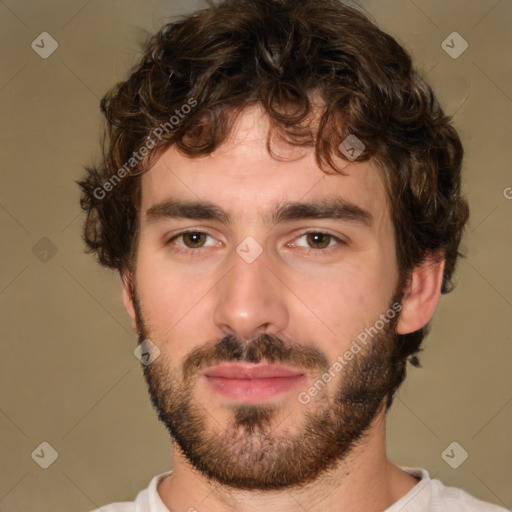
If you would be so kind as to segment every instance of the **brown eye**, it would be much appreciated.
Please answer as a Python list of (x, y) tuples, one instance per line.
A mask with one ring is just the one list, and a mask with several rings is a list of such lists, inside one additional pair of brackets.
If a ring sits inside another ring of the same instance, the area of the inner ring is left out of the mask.
[(205, 244), (207, 234), (199, 232), (187, 232), (180, 235), (183, 239), (185, 246), (189, 248), (196, 248), (201, 247)]
[(329, 234), (320, 232), (316, 233), (311, 232), (306, 234), (308, 244), (317, 249), (322, 249), (328, 247), (330, 242), (333, 237)]

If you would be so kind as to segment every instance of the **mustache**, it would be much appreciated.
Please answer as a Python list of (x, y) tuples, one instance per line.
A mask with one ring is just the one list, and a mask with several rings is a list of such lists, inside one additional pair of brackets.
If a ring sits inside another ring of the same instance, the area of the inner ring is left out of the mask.
[(232, 335), (227, 335), (212, 345), (197, 347), (190, 352), (182, 363), (182, 371), (184, 380), (188, 380), (201, 370), (214, 365), (226, 362), (240, 362), (259, 363), (263, 361), (270, 363), (285, 363), (311, 370), (317, 369), (325, 371), (330, 367), (325, 355), (315, 347), (306, 345), (301, 345), (294, 342), (285, 342), (279, 337), (269, 334), (263, 334), (248, 342), (244, 342)]

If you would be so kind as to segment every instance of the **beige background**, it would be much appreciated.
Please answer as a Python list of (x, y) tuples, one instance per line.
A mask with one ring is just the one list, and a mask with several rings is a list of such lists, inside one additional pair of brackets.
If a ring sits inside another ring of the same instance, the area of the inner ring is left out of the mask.
[[(170, 468), (170, 441), (150, 406), (138, 360), (132, 355), (136, 342), (120, 300), (118, 276), (97, 266), (92, 256), (84, 254), (80, 234), (79, 190), (74, 181), (82, 175), (82, 166), (98, 156), (100, 126), (99, 99), (139, 58), (139, 43), (174, 14), (183, 14), (203, 4), (199, 1), (88, 0), (56, 1), (6, 0), (0, 3), (1, 60), (0, 93), (1, 172), (0, 219), (3, 244), (0, 286), (2, 341), (0, 404), (0, 512), (81, 512), (115, 500), (132, 500), (154, 475)], [(466, 149), (464, 187), (472, 208), (469, 228), (463, 243), (470, 256), (459, 264), (459, 285), (451, 295), (443, 297), (422, 357), (423, 369), (412, 369), (389, 416), (388, 440), (390, 457), (399, 464), (424, 467), (447, 484), (463, 487), (476, 496), (508, 507), (512, 506), (510, 433), (511, 429), (512, 234), (511, 229), (512, 199), (511, 150), (512, 72), (510, 59), (512, 6), (511, 0), (365, 0), (360, 3), (381, 26), (406, 46), (438, 92), (447, 112), (453, 115)], [(449, 467), (440, 454), (455, 440), (470, 454), (457, 470)], [(455, 30), (470, 44), (467, 50), (455, 60), (440, 45)], [(44, 441), (58, 452), (58, 459), (47, 469), (42, 469), (30, 455)], [(58, 49), (45, 60), (30, 45), (45, 30), (58, 42)]]

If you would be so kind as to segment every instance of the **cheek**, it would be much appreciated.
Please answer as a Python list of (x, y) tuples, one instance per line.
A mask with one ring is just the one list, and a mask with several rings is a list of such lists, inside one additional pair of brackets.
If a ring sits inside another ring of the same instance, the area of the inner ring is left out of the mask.
[[(373, 325), (380, 315), (386, 311), (395, 286), (397, 274), (392, 250), (383, 251), (374, 247), (360, 252), (348, 253), (344, 259), (336, 264), (315, 264), (308, 262), (301, 266), (273, 262), (275, 273), (282, 278), (282, 283), (273, 279), (271, 289), (276, 303), (287, 310), (289, 325), (281, 326), (286, 334), (300, 342), (307, 342), (316, 346), (331, 360), (344, 353), (354, 338), (365, 329)], [(137, 289), (149, 335), (163, 345), (172, 345), (172, 356), (174, 361), (181, 360), (192, 348), (210, 341), (217, 341), (222, 334), (214, 322), (214, 311), (223, 296), (216, 288), (229, 266), (196, 263), (188, 265), (174, 263), (148, 249), (139, 252), (137, 266)]]
[(295, 305), (290, 313), (292, 328), (298, 325), (298, 332), (302, 332), (301, 339), (310, 340), (319, 346), (325, 352), (329, 359), (334, 359), (349, 347), (352, 339), (367, 328), (373, 326), (376, 320), (388, 309), (390, 300), (393, 294), (397, 276), (392, 258), (389, 262), (385, 258), (367, 254), (356, 262), (347, 262), (335, 268), (312, 274), (306, 272), (289, 274), (287, 280), (295, 294), (300, 300), (294, 302)]
[(208, 294), (216, 282), (212, 277), (198, 271), (191, 273), (184, 273), (182, 268), (178, 269), (154, 260), (146, 260), (141, 253), (137, 263), (137, 289), (143, 312), (145, 322), (150, 335), (163, 346), (172, 342), (173, 359), (177, 360), (184, 355), (194, 346), (205, 342), (205, 321), (210, 318), (208, 308)]

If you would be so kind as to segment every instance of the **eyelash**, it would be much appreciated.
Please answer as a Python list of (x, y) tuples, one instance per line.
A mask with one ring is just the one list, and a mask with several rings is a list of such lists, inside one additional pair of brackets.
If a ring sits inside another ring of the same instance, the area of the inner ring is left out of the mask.
[[(330, 237), (329, 243), (332, 240), (338, 242), (336, 245), (322, 249), (302, 248), (309, 254), (315, 256), (324, 256), (331, 253), (333, 250), (337, 250), (342, 246), (347, 244), (347, 242), (328, 232), (320, 230), (311, 230), (300, 233), (294, 240), (295, 241), (309, 234), (322, 234)], [(203, 234), (213, 238), (214, 237), (207, 232), (194, 229), (183, 231), (173, 236), (164, 242), (166, 246), (171, 244), (175, 240), (183, 236), (188, 233)], [(199, 250), (205, 247), (192, 248), (188, 248), (180, 246), (175, 246), (178, 247), (178, 251), (185, 255), (198, 256)]]

